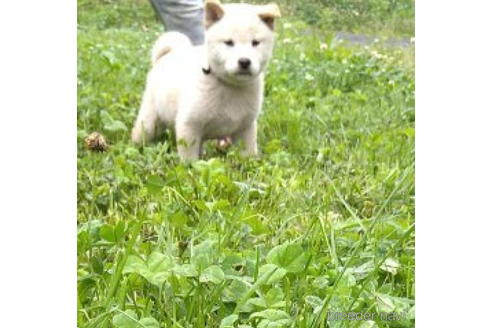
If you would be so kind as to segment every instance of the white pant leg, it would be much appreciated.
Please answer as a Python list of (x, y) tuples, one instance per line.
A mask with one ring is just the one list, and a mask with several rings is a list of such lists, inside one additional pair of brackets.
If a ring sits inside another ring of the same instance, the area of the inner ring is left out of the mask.
[(194, 45), (200, 45), (204, 43), (203, 11), (203, 0), (150, 0), (155, 9), (158, 13), (161, 20), (165, 26), (167, 31), (178, 31), (188, 36), (193, 44)]

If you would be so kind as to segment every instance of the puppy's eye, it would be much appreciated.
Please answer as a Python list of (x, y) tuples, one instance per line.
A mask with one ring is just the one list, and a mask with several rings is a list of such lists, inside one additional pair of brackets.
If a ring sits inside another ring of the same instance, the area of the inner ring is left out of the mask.
[(232, 40), (228, 40), (224, 42), (226, 45), (231, 47), (234, 46), (234, 41)]
[(257, 40), (253, 40), (252, 43), (253, 48), (254, 47), (258, 46), (260, 42)]

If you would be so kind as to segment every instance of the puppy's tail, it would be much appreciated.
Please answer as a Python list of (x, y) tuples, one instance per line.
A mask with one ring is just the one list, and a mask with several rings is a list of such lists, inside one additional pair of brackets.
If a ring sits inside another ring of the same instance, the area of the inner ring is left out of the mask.
[(173, 32), (168, 32), (163, 34), (158, 38), (153, 47), (151, 53), (151, 61), (153, 65), (163, 56), (170, 52), (170, 51), (175, 50), (180, 48), (191, 47), (192, 45), (190, 39), (185, 35), (181, 33), (172, 31)]

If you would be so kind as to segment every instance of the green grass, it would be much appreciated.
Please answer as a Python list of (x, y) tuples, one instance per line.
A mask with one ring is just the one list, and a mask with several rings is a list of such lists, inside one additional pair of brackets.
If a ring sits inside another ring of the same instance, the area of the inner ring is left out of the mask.
[[(79, 1), (78, 55), (78, 327), (220, 327), (278, 327), (413, 327), (414, 292), (414, 82), (413, 49), (345, 48), (332, 41), (333, 28), (319, 29), (300, 15), (288, 12), (279, 22), (277, 46), (268, 72), (264, 109), (259, 122), (259, 146), (263, 154), (259, 160), (240, 159), (235, 148), (226, 154), (218, 153), (210, 143), (205, 158), (189, 166), (180, 163), (171, 141), (164, 138), (142, 148), (129, 143), (129, 133), (137, 112), (149, 63), (149, 48), (162, 28), (146, 1)], [(110, 144), (109, 152), (91, 153), (83, 147), (83, 138), (92, 131), (103, 132)], [(327, 321), (327, 312), (366, 312), (380, 314), (372, 321)], [(406, 313), (403, 320), (382, 320), (382, 312)], [(369, 11), (365, 16), (380, 15)]]
[[(414, 18), (415, 6), (414, 0), (310, 0), (306, 1), (286, 0), (278, 0), (277, 3), (281, 5), (283, 13), (300, 18), (310, 25), (326, 30), (330, 30), (377, 35), (381, 37), (409, 37), (414, 36), (415, 22)], [(266, 1), (255, 1), (263, 3)]]

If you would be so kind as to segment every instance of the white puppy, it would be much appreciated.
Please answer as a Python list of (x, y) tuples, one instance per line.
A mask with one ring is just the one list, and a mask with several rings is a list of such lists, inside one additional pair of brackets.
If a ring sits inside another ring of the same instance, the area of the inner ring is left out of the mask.
[(184, 159), (196, 159), (200, 156), (202, 143), (208, 139), (231, 139), (233, 143), (244, 142), (243, 155), (257, 155), (256, 128), (256, 121), (262, 105), (263, 97), (263, 72), (272, 53), (274, 41), (274, 20), (281, 15), (276, 4), (258, 6), (246, 4), (230, 4), (222, 5), (218, 0), (206, 0), (205, 5), (206, 42), (204, 46), (193, 47), (186, 36), (177, 32), (169, 32), (162, 35), (156, 42), (152, 51), (152, 68), (149, 72), (141, 106), (132, 134), (132, 140), (137, 143), (151, 140), (160, 126), (175, 130), (179, 155)]

